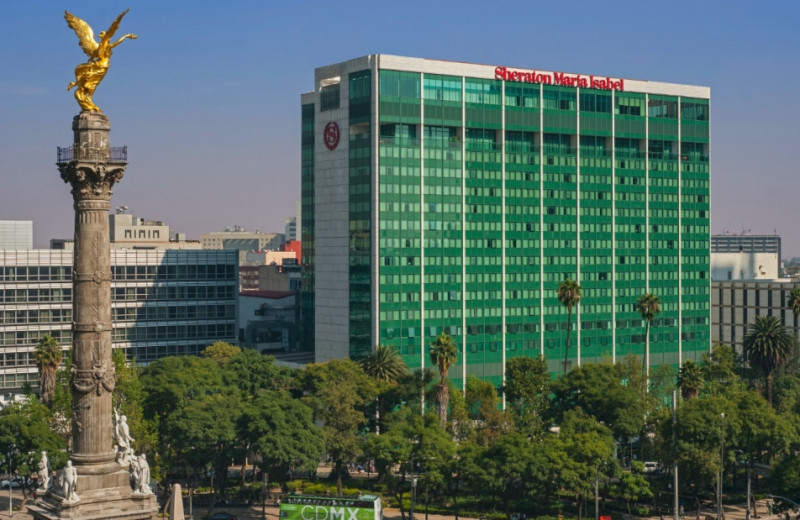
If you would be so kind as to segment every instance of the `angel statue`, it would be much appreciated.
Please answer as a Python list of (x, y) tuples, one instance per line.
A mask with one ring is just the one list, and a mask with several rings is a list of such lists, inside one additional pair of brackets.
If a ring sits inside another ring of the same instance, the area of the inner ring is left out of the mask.
[(86, 22), (65, 10), (65, 18), (70, 28), (74, 30), (78, 37), (80, 46), (89, 59), (86, 63), (79, 64), (75, 69), (76, 80), (67, 85), (67, 90), (77, 87), (74, 95), (83, 112), (102, 112), (92, 101), (92, 95), (99, 84), (105, 76), (110, 64), (111, 50), (126, 39), (137, 39), (135, 34), (126, 34), (114, 42), (110, 42), (120, 25), (122, 19), (129, 10), (129, 8), (116, 18), (107, 31), (99, 32), (100, 42), (95, 41), (92, 29)]

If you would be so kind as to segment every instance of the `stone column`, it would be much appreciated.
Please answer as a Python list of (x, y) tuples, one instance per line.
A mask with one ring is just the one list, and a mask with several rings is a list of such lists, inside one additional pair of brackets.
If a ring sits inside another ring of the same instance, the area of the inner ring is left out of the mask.
[(74, 138), (71, 161), (58, 164), (62, 179), (72, 186), (75, 214), (73, 281), (73, 342), (74, 362), (70, 372), (73, 395), (73, 449), (71, 458), (79, 473), (97, 473), (86, 467), (99, 465), (113, 463), (115, 458), (112, 433), (112, 391), (114, 387), (114, 368), (112, 360), (111, 329), (111, 278), (109, 232), (109, 218), (111, 187), (122, 178), (127, 164), (126, 160), (112, 160), (109, 147), (110, 121), (103, 113), (84, 112), (73, 119)]
[(73, 446), (70, 458), (77, 473), (76, 497), (66, 497), (60, 486), (50, 488), (27, 509), (36, 520), (100, 520), (104, 519), (154, 520), (159, 510), (154, 494), (132, 490), (130, 464), (126, 459), (117, 462), (112, 430), (112, 392), (116, 383), (112, 357), (111, 282), (109, 220), (111, 189), (123, 176), (127, 163), (127, 156), (122, 150), (109, 148), (110, 123), (105, 114), (85, 111), (73, 119), (74, 142), (71, 148), (59, 149), (57, 165), (63, 180), (72, 186), (75, 214), (73, 281), (73, 348), (74, 360), (70, 376), (73, 395)]

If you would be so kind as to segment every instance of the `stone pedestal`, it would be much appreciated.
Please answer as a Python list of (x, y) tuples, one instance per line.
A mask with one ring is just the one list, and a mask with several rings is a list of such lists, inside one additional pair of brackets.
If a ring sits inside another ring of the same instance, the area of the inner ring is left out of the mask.
[(109, 148), (110, 121), (103, 113), (83, 112), (73, 119), (73, 149), (59, 150), (58, 166), (62, 179), (72, 186), (75, 214), (73, 281), (73, 346), (74, 360), (70, 376), (73, 398), (73, 448), (70, 458), (78, 473), (76, 490), (81, 500), (70, 503), (65, 501), (59, 489), (53, 488), (29, 508), (35, 519), (76, 518), (88, 519), (121, 518), (140, 519), (153, 518), (158, 508), (154, 495), (135, 495), (131, 487), (129, 465), (115, 462), (112, 425), (112, 393), (115, 383), (111, 339), (111, 282), (109, 220), (111, 189), (123, 176), (127, 163), (126, 155)]

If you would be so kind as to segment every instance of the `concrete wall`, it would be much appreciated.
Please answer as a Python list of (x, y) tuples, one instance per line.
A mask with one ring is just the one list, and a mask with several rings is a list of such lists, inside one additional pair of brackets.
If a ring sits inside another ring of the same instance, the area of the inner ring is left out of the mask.
[(780, 260), (777, 253), (758, 253), (745, 251), (734, 253), (711, 253), (711, 279), (717, 281), (736, 280), (772, 280), (780, 277)]

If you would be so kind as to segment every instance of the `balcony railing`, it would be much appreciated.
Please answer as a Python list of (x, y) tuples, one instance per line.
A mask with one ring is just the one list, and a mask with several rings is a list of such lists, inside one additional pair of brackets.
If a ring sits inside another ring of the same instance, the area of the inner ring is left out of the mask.
[(103, 149), (91, 148), (80, 148), (72, 145), (67, 147), (57, 147), (57, 163), (66, 163), (74, 160), (87, 159), (97, 160), (104, 159), (110, 162), (127, 162), (128, 159), (127, 146), (109, 148), (106, 156)]

